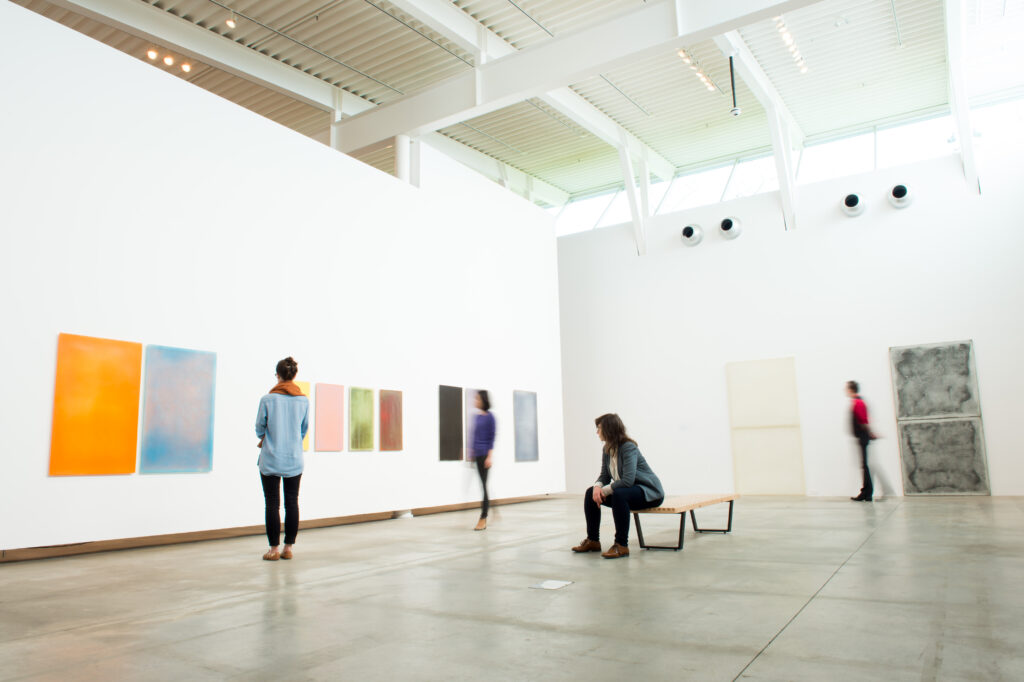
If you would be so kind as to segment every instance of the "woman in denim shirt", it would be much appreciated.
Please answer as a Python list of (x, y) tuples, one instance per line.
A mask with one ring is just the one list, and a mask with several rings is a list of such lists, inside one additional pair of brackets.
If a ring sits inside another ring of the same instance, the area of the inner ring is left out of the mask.
[[(303, 453), (303, 440), (308, 430), (309, 401), (293, 380), (297, 373), (298, 365), (291, 356), (278, 362), (276, 368), (277, 384), (260, 400), (256, 424), (256, 433), (259, 438), (260, 453), (258, 463), (265, 499), (265, 524), (270, 548), (263, 556), (263, 560), (291, 559), (299, 522), (298, 498), (300, 481), (304, 466)], [(285, 502), (285, 543), (283, 551), (279, 550), (280, 536), (280, 488), (283, 480)]]

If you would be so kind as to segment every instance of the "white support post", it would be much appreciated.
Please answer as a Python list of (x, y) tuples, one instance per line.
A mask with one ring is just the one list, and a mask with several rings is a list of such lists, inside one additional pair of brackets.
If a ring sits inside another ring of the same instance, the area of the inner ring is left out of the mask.
[(330, 129), (330, 138), (329, 143), (331, 148), (340, 151), (341, 149), (341, 131), (340, 124), (344, 116), (344, 93), (339, 88), (333, 94), (333, 107), (331, 124)]
[(786, 230), (792, 230), (796, 228), (795, 194), (795, 177), (792, 150), (790, 143), (791, 137), (787, 124), (777, 110), (773, 107), (769, 107), (766, 112), (774, 151), (774, 156), (779, 185), (780, 201)]
[(420, 140), (413, 138), (410, 142), (410, 172), (409, 183), (418, 189), (421, 185), (421, 174), (422, 170), (421, 153), (422, 146)]
[(618, 150), (623, 177), (631, 214), (635, 241), (638, 255), (642, 256), (646, 254), (647, 247), (646, 242), (646, 217), (643, 206), (646, 202), (641, 200), (635, 177), (633, 163), (624, 139), (623, 143), (618, 146)]
[(947, 62), (949, 70), (950, 104), (953, 116), (956, 123), (960, 145), (960, 153), (965, 179), (971, 191), (980, 193), (980, 182), (977, 172), (973, 142), (973, 131), (970, 121), (970, 114), (964, 67), (964, 32), (966, 8), (966, 0), (945, 0), (945, 16), (947, 36)]
[(646, 237), (646, 227), (649, 221), (651, 214), (649, 205), (650, 185), (650, 170), (647, 160), (641, 159), (637, 164), (640, 214), (643, 216), (645, 225), (645, 239)]
[(396, 135), (394, 139), (394, 146), (395, 156), (394, 161), (395, 175), (400, 181), (408, 183), (410, 180), (411, 173), (410, 164), (410, 138), (406, 135)]

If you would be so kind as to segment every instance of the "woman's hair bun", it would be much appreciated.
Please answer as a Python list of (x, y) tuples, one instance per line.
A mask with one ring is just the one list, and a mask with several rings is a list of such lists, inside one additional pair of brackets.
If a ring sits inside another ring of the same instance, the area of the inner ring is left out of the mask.
[(297, 372), (298, 365), (292, 356), (288, 356), (288, 357), (278, 362), (276, 370), (277, 374), (284, 380), (290, 380), (294, 378)]

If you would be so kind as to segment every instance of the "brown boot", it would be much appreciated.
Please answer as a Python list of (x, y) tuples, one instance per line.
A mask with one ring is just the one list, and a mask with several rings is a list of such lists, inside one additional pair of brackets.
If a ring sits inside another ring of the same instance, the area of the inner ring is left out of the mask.
[(607, 551), (601, 554), (603, 558), (610, 559), (625, 557), (629, 555), (628, 547), (614, 543)]
[(577, 553), (594, 552), (601, 552), (601, 546), (599, 542), (588, 538), (585, 538), (578, 546), (572, 547), (572, 551)]
[(487, 526), (487, 522), (486, 518), (480, 518), (474, 529), (476, 531), (480, 531), (485, 530)]

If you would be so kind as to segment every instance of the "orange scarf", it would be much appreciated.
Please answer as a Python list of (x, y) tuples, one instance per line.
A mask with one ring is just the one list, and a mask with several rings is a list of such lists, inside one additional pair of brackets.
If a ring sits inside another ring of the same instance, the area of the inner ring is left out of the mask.
[(295, 396), (305, 395), (299, 387), (292, 381), (288, 380), (289, 381), (280, 381), (268, 392), (271, 394), (279, 394)]

